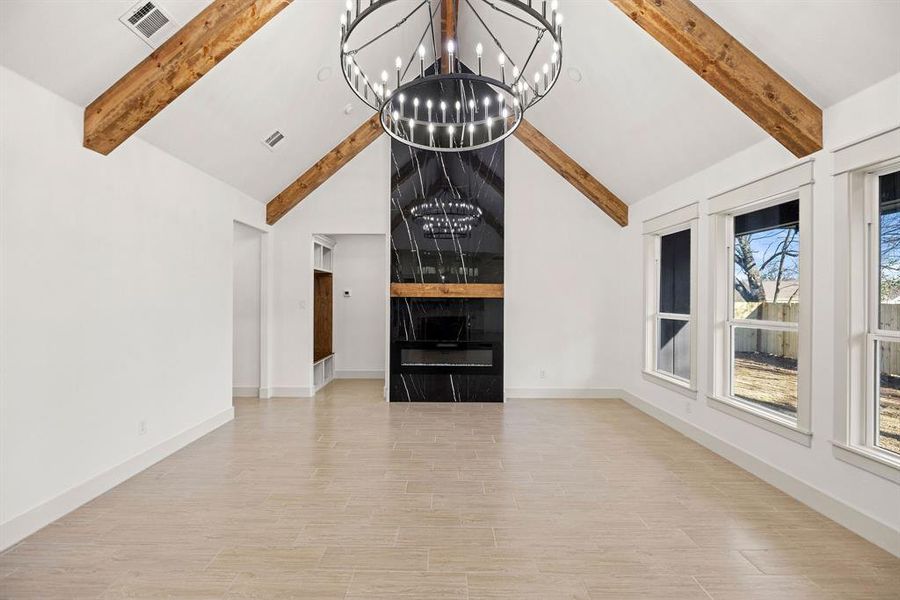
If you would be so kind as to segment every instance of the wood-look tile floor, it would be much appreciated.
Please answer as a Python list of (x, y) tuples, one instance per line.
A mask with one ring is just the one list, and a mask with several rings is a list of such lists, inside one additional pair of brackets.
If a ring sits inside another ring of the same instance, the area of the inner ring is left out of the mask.
[(897, 599), (900, 595), (900, 561), (619, 400), (516, 400), (505, 405), (387, 404), (381, 400), (381, 381), (337, 381), (312, 400), (237, 401), (236, 419), (25, 540), (0, 556), (0, 598), (374, 599), (570, 599)]

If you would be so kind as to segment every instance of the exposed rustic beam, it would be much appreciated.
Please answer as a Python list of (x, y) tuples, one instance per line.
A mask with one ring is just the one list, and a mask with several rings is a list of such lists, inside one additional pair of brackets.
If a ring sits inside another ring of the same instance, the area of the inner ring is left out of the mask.
[(527, 147), (621, 226), (628, 226), (628, 206), (525, 119), (516, 130), (514, 135)]
[(375, 114), (364, 123), (339, 144), (268, 203), (266, 208), (268, 224), (271, 226), (373, 142), (383, 133), (379, 114)]
[(642, 28), (706, 81), (773, 137), (799, 158), (820, 150), (823, 145), (822, 110), (806, 97), (703, 12), (689, 0), (610, 0)]
[(96, 99), (84, 111), (84, 146), (105, 155), (113, 150), (155, 116), (284, 8), (293, 0), (216, 0)]
[(504, 284), (455, 284), (433, 283), (414, 284), (406, 283), (391, 283), (391, 297), (441, 298), (504, 298)]
[(449, 69), (449, 58), (447, 50), (447, 42), (451, 40), (457, 41), (458, 14), (459, 12), (459, 0), (442, 0), (441, 13), (441, 57), (442, 71), (446, 73)]

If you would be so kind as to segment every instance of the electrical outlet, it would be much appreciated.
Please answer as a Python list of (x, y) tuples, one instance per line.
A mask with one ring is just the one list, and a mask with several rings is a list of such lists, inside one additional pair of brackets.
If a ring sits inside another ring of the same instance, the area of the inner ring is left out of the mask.
[(141, 420), (139, 423), (138, 431), (139, 435), (145, 435), (147, 432), (147, 424), (145, 420)]
[(343, 296), (347, 298), (351, 297), (351, 290), (347, 289), (343, 291)]

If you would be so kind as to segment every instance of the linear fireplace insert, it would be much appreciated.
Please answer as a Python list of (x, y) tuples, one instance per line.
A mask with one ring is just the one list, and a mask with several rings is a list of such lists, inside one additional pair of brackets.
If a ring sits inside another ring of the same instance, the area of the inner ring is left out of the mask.
[(502, 374), (502, 344), (493, 342), (451, 341), (396, 341), (392, 344), (391, 359), (391, 371), (395, 373), (416, 374), (470, 374), (497, 375)]

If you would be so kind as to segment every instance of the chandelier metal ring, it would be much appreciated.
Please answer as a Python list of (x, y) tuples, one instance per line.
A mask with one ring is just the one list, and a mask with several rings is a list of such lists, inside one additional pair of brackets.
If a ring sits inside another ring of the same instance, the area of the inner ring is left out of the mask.
[[(495, 73), (487, 74), (483, 61), (484, 46), (479, 42), (476, 47), (477, 67), (474, 71), (459, 59), (456, 40), (449, 40), (445, 49), (435, 42), (434, 19), (442, 0), (422, 0), (403, 18), (374, 37), (355, 48), (351, 47), (351, 38), (360, 25), (396, 0), (347, 0), (345, 11), (341, 13), (341, 70), (346, 83), (362, 102), (379, 113), (382, 127), (391, 137), (415, 148), (445, 152), (455, 152), (479, 149), (497, 143), (512, 134), (521, 122), (527, 109), (539, 102), (553, 89), (562, 71), (562, 15), (558, 12), (558, 0), (464, 0), (499, 51)], [(404, 68), (402, 53), (396, 58), (393, 75), (382, 69), (380, 79), (370, 78), (360, 63), (360, 54), (395, 30), (405, 27), (420, 12), (428, 14), (425, 29)], [(502, 44), (472, 3), (478, 3), (513, 21), (530, 27), (537, 33), (529, 55), (518, 60), (508, 56)], [(553, 44), (549, 60), (535, 70), (532, 80), (525, 75), (544, 40)], [(411, 79), (407, 77), (418, 55), (418, 70)], [(429, 36), (431, 40), (431, 56), (424, 43)], [(540, 3), (541, 11), (532, 5)]]

